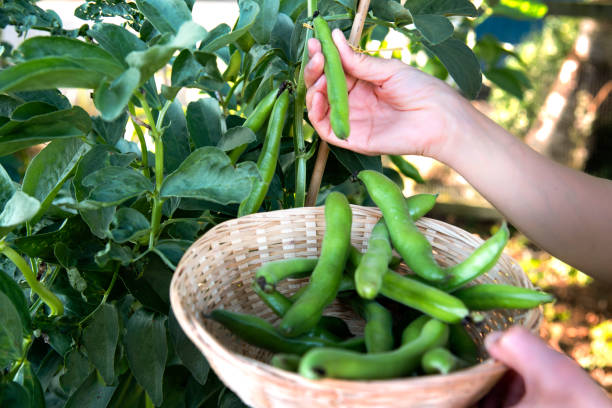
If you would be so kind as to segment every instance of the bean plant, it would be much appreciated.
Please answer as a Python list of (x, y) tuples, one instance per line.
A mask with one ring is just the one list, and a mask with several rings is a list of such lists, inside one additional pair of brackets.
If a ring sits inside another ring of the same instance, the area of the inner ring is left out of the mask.
[[(304, 206), (318, 140), (305, 115), (303, 72), (312, 16), (316, 10), (334, 27), (350, 33), (357, 7), (357, 0), (238, 0), (239, 16), (233, 27), (222, 23), (208, 31), (191, 19), (194, 0), (91, 0), (76, 4), (75, 15), (84, 21), (79, 29), (65, 29), (56, 13), (41, 9), (31, 0), (0, 0), (0, 29), (11, 25), (22, 35), (35, 28), (49, 34), (29, 38), (14, 49), (4, 42), (0, 47), (0, 156), (6, 159), (38, 146), (43, 148), (20, 169), (0, 167), (0, 407), (175, 407), (242, 406), (240, 400), (217, 379), (206, 360), (182, 331), (169, 306), (169, 282), (184, 251), (210, 227), (237, 216), (238, 207), (261, 177), (257, 164), (267, 125), (255, 132), (242, 124), (263, 98), (284, 83), (291, 89), (290, 105), (283, 131), (279, 159), (260, 211)], [(475, 97), (482, 85), (481, 64), (466, 42), (473, 19), (484, 12), (467, 0), (372, 0), (360, 43), (362, 48), (371, 40), (383, 41), (389, 29), (401, 32), (409, 41), (411, 53), (426, 52), (429, 68), (456, 85), (467, 98)], [(331, 191), (343, 191), (354, 204), (372, 204), (352, 175), (364, 169), (399, 175), (383, 165), (381, 156), (369, 157), (332, 147), (318, 196), (318, 203)], [(61, 91), (71, 88), (86, 89), (96, 109), (95, 115), (70, 102)], [(182, 106), (178, 97), (186, 87), (199, 91), (198, 98)]]

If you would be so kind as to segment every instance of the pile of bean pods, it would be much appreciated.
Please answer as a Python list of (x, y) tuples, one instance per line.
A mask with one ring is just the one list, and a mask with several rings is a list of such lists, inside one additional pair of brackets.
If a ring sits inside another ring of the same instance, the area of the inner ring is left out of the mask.
[[(277, 327), (258, 317), (219, 309), (213, 311), (209, 316), (249, 343), (276, 353), (271, 361), (272, 365), (298, 373), (310, 379), (333, 378), (371, 380), (437, 373), (444, 374), (479, 363), (479, 350), (463, 324), (475, 313), (499, 308), (531, 308), (553, 300), (551, 295), (536, 290), (501, 284), (466, 284), (494, 267), (507, 242), (509, 234), (505, 221), (497, 232), (460, 263), (443, 268), (435, 261), (430, 243), (413, 222), (428, 212), (435, 205), (436, 195), (418, 194), (406, 199), (397, 185), (381, 173), (364, 169), (358, 176), (383, 215), (371, 232), (366, 252), (362, 253), (350, 244), (352, 213), (345, 195), (337, 192), (330, 193), (325, 200), (325, 231), (319, 259), (296, 258), (266, 263), (256, 271), (252, 289), (281, 320)], [(366, 321), (363, 336), (353, 336), (344, 320), (322, 313), (335, 299), (347, 304)], [(285, 278), (308, 278), (309, 282), (289, 298), (275, 288)], [(400, 274), (392, 269), (403, 261), (413, 274)], [(400, 254), (401, 260), (393, 256), (393, 248)]]

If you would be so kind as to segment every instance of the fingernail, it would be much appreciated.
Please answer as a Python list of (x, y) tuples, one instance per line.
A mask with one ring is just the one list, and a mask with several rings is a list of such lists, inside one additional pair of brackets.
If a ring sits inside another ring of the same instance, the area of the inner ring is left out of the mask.
[(499, 331), (493, 331), (486, 336), (484, 342), (485, 347), (488, 349), (490, 348), (500, 341), (503, 335), (503, 333)]

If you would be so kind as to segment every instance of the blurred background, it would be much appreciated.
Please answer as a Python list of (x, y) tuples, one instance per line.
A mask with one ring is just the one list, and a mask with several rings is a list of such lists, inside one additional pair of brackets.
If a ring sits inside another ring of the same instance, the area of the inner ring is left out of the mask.
[[(487, 2), (487, 6), (506, 11), (471, 19), (452, 21), (465, 27), (465, 39), (481, 61), (485, 84), (473, 105), (539, 152), (563, 164), (600, 177), (612, 179), (612, 1), (543, 1), (502, 0)], [(592, 279), (541, 250), (515, 229), (506, 251), (518, 261), (534, 283), (557, 297), (556, 303), (546, 305), (541, 334), (553, 348), (563, 351), (573, 358), (612, 394), (612, 287)], [(492, 234), (502, 218), (463, 178), (441, 163), (423, 157), (405, 156), (417, 168), (425, 183), (403, 178), (405, 195), (424, 192), (439, 193), (438, 205), (429, 216), (446, 221), (486, 238)], [(444, 67), (421, 50), (414, 49), (404, 36), (391, 31), (374, 33), (365, 48), (382, 58), (398, 58), (452, 83)], [(194, 20), (209, 30), (221, 23), (233, 25), (238, 15), (237, 0), (197, 1), (193, 11)], [(55, 11), (66, 30), (78, 29), (84, 21), (75, 16), (75, 9), (85, 1), (37, 1), (38, 7)], [(0, 158), (0, 162), (17, 180), (30, 158), (38, 151), (34, 149)], [(8, 27), (0, 32), (0, 53), (18, 45), (26, 37), (45, 34), (32, 29), (20, 34)], [(72, 102), (95, 114), (95, 109), (87, 91), (71, 90), (64, 91)], [(178, 95), (184, 104), (199, 97), (195, 89)], [(158, 84), (167, 81), (169, 72), (161, 72)], [(132, 130), (128, 129), (125, 138), (132, 138)]]

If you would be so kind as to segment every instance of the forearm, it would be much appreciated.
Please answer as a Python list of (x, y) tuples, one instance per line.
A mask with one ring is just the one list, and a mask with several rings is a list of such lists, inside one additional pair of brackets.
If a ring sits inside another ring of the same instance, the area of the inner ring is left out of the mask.
[(447, 143), (437, 158), (455, 169), (517, 228), (539, 246), (561, 260), (598, 279), (612, 281), (612, 253), (610, 247), (612, 228), (612, 181), (596, 178), (563, 166), (541, 155), (470, 106), (467, 102), (462, 102), (462, 115), (450, 129)]

